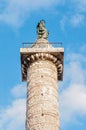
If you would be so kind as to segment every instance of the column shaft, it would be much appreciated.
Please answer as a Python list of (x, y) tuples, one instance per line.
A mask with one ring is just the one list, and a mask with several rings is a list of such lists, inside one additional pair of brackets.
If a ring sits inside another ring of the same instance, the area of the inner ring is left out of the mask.
[(27, 100), (26, 117), (26, 130), (59, 130), (59, 120), (58, 103), (58, 86), (57, 88), (58, 81), (57, 70), (56, 66), (52, 61), (46, 60), (39, 60), (34, 62), (33, 62), (29, 67), (27, 71)]

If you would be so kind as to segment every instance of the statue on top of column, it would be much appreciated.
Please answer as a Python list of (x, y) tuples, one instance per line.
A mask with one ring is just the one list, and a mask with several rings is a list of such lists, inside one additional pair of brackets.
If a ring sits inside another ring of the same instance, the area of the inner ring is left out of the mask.
[(44, 39), (47, 39), (49, 34), (49, 33), (45, 27), (45, 22), (46, 21), (42, 20), (37, 24), (37, 31), (38, 39), (42, 39), (40, 38)]

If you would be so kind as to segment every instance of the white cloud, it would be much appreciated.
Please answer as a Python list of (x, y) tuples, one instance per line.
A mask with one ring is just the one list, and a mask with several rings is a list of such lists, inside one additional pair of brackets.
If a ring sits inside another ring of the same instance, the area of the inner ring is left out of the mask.
[(66, 4), (67, 5), (68, 3), (68, 8), (66, 12), (65, 10), (65, 17), (64, 14), (61, 20), (60, 19), (60, 24), (63, 31), (65, 30), (66, 26), (70, 25), (70, 26), (74, 27), (78, 27), (82, 25), (85, 25), (85, 21), (86, 17), (85, 12), (86, 14), (86, 0), (72, 0), (68, 1), (70, 0), (65, 0), (65, 8), (67, 8)]
[(82, 24), (85, 20), (86, 6), (86, 0), (73, 0), (75, 1), (71, 0), (70, 3), (72, 6), (74, 14), (71, 18), (70, 23), (75, 27), (76, 27)]
[(81, 116), (86, 115), (86, 86), (85, 86), (78, 84), (71, 84), (68, 88), (61, 93), (60, 98), (60, 107), (61, 117), (61, 121), (65, 123), (64, 124), (72, 122), (70, 123), (75, 123), (73, 122), (75, 118), (76, 119), (78, 120), (77, 117), (77, 115)]
[[(86, 53), (86, 44), (85, 42), (83, 46), (80, 47), (82, 48), (80, 48), (83, 53)], [(86, 58), (85, 57), (85, 59), (86, 59)]]
[(12, 105), (11, 105), (4, 109), (0, 111), (0, 129), (3, 130), (17, 130), (22, 129), (20, 130), (25, 130), (25, 113), (26, 109), (25, 111), (26, 107), (26, 105), (25, 101), (26, 103), (25, 99), (18, 99), (14, 101), (13, 101)]
[[(86, 62), (86, 58), (84, 54), (78, 53), (68, 53), (67, 58), (67, 60), (73, 62), (77, 62), (81, 64), (84, 62), (85, 63)], [(84, 52), (85, 46), (86, 45), (82, 45), (80, 49), (81, 49), (81, 52), (83, 50)]]
[[(1, 9), (3, 10), (0, 15), (0, 21), (1, 21), (16, 27), (20, 27), (24, 22), (28, 16), (29, 16), (32, 11), (37, 10), (41, 8), (43, 9), (45, 8), (49, 8), (57, 4), (62, 2), (63, 0), (60, 1), (60, 0), (37, 0), (31, 1), (33, 0), (8, 0), (8, 2), (5, 0), (3, 1), (5, 1), (4, 3), (5, 7)], [(2, 4), (2, 1), (0, 1), (0, 4)]]
[[(30, 16), (31, 12), (35, 11), (36, 10), (41, 11), (38, 9), (49, 9), (53, 7), (55, 7), (55, 6), (60, 4), (65, 6), (66, 8), (66, 5), (67, 1), (63, 0), (33, 0), (35, 1), (29, 0), (11, 0), (5, 1), (7, 0), (1, 0), (0, 3), (0, 21), (17, 28), (22, 26), (26, 19)], [(69, 23), (75, 27), (79, 26), (84, 20), (84, 16), (85, 18), (84, 14), (81, 13), (86, 12), (86, 4), (85, 0), (78, 0), (72, 1), (72, 0), (67, 4), (71, 4), (72, 8), (69, 8), (69, 10), (67, 10), (67, 14), (65, 18), (64, 15), (61, 21), (61, 25), (64, 31), (64, 28), (65, 24), (69, 22)], [(71, 14), (68, 13), (71, 12)], [(73, 14), (74, 11), (74, 16)]]
[(26, 94), (26, 86), (22, 85), (16, 85), (16, 86), (12, 88), (11, 92), (14, 97), (24, 97)]
[(79, 26), (83, 25), (83, 24), (85, 20), (85, 16), (83, 14), (75, 13), (76, 14), (72, 14), (63, 16), (63, 17), (60, 21), (60, 25), (62, 30), (65, 31), (67, 25), (68, 26), (69, 25), (75, 28), (75, 27), (79, 27)]
[(75, 1), (71, 0), (71, 4), (72, 2), (76, 8), (75, 9), (76, 11), (81, 12), (86, 12), (86, 1), (84, 0), (73, 0)]
[(67, 16), (63, 16), (63, 17), (60, 22), (61, 29), (64, 31), (65, 30), (65, 26), (68, 20)]
[(86, 68), (83, 68), (83, 66), (86, 62), (84, 55), (83, 55), (79, 53), (78, 54), (76, 53), (71, 53), (70, 55), (66, 56), (67, 58), (67, 63), (64, 68), (65, 69), (64, 74), (64, 80), (62, 84), (64, 86), (60, 93), (60, 98), (59, 96), (60, 104), (61, 121), (61, 122), (64, 126), (65, 125), (69, 123), (75, 123), (72, 121), (77, 120), (78, 122), (77, 115), (80, 116), (86, 115), (86, 82), (85, 84), (86, 79), (85, 72), (86, 72)]
[(70, 23), (75, 27), (76, 27), (82, 24), (84, 20), (84, 15), (78, 14), (76, 14), (72, 16), (70, 20)]

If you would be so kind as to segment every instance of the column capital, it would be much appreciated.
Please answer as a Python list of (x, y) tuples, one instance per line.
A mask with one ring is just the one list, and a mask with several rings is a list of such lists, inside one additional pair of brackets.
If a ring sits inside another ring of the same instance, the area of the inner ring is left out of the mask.
[(35, 62), (41, 60), (47, 60), (51, 62), (56, 65), (58, 73), (58, 80), (62, 80), (63, 78), (63, 62), (64, 58), (63, 60), (64, 56), (64, 48), (21, 48), (20, 50), (21, 58), (21, 62), (22, 80), (25, 81), (27, 80), (27, 70), (30, 65)]

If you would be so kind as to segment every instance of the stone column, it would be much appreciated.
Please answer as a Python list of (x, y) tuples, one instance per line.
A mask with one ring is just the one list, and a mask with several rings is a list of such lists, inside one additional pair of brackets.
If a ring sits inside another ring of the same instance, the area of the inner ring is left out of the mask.
[[(59, 120), (58, 103), (58, 93), (57, 82), (58, 82), (57, 78), (57, 74), (58, 74), (56, 65), (52, 62), (55, 60), (55, 57), (49, 54), (42, 53), (40, 54), (35, 54), (33, 57), (34, 61), (33, 62), (29, 67), (27, 71), (27, 83), (28, 81), (27, 90), (27, 113), (26, 118), (27, 116), (26, 123), (26, 130), (59, 130)], [(38, 55), (37, 57), (35, 56)]]
[(64, 49), (62, 48), (56, 48), (52, 47), (48, 42), (44, 43), (40, 41), (39, 41), (30, 48), (21, 48), (20, 52), (21, 54), (21, 59), (22, 75), (22, 79), (23, 81), (27, 81), (27, 94), (26, 113), (26, 130), (59, 130), (60, 125), (59, 122), (58, 100), (58, 80), (62, 80), (63, 74), (63, 55)]

